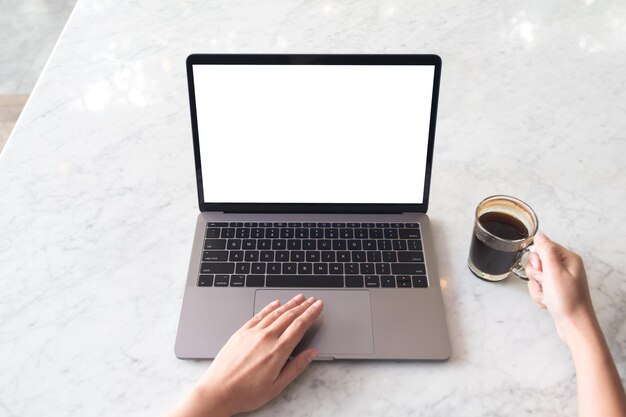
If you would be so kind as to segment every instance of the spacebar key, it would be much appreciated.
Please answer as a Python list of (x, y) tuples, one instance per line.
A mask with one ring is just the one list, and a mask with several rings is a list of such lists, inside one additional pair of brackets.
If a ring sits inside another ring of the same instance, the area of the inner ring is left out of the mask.
[(313, 287), (344, 287), (344, 281), (343, 276), (339, 275), (335, 276), (325, 275), (267, 275), (266, 280), (266, 287), (304, 287), (308, 288)]

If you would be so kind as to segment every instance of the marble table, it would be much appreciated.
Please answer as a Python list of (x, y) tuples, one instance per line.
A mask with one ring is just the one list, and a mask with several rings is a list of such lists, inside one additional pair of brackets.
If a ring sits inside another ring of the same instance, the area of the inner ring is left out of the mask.
[(486, 283), (473, 277), (466, 266), (474, 206), (485, 196), (504, 192), (526, 200), (538, 213), (542, 231), (580, 253), (585, 260), (597, 313), (623, 379), (626, 375), (626, 96), (626, 3), (620, 0), (543, 2), (366, 0), (360, 1), (248, 1), (79, 0), (0, 158), (0, 416), (151, 416), (164, 414), (207, 368), (210, 362), (176, 360), (173, 348), (197, 209), (184, 60), (191, 52), (436, 53), (443, 57), (443, 68), (430, 208), (453, 352), (448, 362), (348, 362), (316, 363), (278, 398), (255, 414), (262, 416), (425, 416), (575, 415), (575, 376), (569, 353), (555, 332), (550, 317), (530, 302), (524, 283), (512, 278), (500, 283)]

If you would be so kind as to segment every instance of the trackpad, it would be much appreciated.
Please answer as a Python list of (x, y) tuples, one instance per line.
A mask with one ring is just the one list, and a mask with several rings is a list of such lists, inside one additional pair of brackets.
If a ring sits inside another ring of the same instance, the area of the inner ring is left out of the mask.
[(323, 312), (315, 324), (311, 327), (294, 353), (310, 347), (316, 348), (319, 352), (319, 356), (350, 355), (360, 355), (373, 354), (373, 344), (370, 295), (368, 290), (290, 290), (257, 290), (255, 295), (254, 314), (258, 313), (268, 304), (277, 299), (283, 304), (287, 302), (301, 292), (307, 298), (312, 296), (322, 300), (324, 304)]

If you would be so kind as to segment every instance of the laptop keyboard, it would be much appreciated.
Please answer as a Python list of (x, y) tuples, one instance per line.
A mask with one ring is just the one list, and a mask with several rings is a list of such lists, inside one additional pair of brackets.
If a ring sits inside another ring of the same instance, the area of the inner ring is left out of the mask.
[(378, 288), (382, 287), (419, 288), (428, 287), (420, 230), (418, 223), (328, 223), (219, 222), (207, 224), (198, 282), (198, 286), (304, 288), (315, 287), (331, 288), (354, 287)]

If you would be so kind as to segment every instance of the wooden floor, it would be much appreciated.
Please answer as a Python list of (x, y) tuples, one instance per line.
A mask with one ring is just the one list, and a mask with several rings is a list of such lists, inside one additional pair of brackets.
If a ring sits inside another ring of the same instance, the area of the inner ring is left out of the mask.
[(0, 152), (1, 152), (23, 108), (28, 98), (28, 95), (0, 95)]

